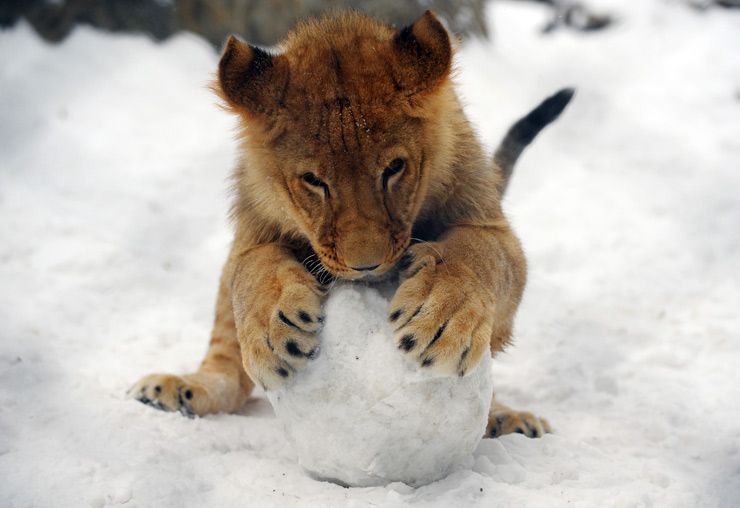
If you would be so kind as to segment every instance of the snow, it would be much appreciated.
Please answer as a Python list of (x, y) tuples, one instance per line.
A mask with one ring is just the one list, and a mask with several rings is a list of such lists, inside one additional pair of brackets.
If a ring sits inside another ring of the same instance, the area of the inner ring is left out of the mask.
[(491, 148), (513, 120), (560, 86), (575, 85), (579, 91), (564, 116), (537, 139), (518, 165), (504, 205), (528, 253), (531, 275), (517, 322), (515, 346), (493, 360), (495, 392), (504, 403), (547, 417), (556, 433), (532, 440), (516, 435), (481, 442), (469, 464), (437, 482), (416, 489), (404, 484), (348, 489), (305, 474), (262, 392), (238, 415), (218, 415), (194, 420), (153, 410), (124, 398), (126, 389), (142, 375), (154, 371), (188, 372), (197, 366), (207, 342), (220, 267), (229, 244), (227, 176), (234, 158), (233, 120), (217, 108), (206, 87), (218, 58), (200, 38), (183, 34), (159, 46), (141, 36), (105, 35), (82, 27), (61, 46), (46, 46), (23, 24), (0, 35), (0, 507), (155, 506), (496, 506), (735, 507), (740, 499), (740, 57), (740, 12), (720, 8), (698, 13), (677, 0), (593, 1), (588, 4), (616, 12), (620, 21), (610, 30), (590, 35), (564, 31), (540, 36), (548, 11), (530, 3), (498, 2), (490, 10), (493, 40), (465, 42), (459, 56), (459, 81), (473, 121)]
[(371, 486), (399, 482), (414, 486), (424, 485), (443, 478), (453, 471), (469, 465), (472, 454), (485, 432), (493, 388), (490, 354), (466, 377), (432, 375), (399, 354), (387, 316), (391, 299), (397, 284), (389, 283), (376, 288), (357, 284), (339, 284), (334, 286), (325, 304), (326, 324), (321, 333), (321, 354), (305, 370), (299, 371), (283, 389), (266, 393), (297, 454), (300, 465), (314, 477), (352, 486)]

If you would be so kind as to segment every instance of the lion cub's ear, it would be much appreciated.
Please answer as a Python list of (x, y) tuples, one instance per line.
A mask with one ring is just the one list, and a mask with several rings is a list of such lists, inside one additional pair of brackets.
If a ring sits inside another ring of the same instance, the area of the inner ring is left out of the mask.
[(449, 34), (443, 25), (431, 11), (426, 11), (419, 19), (412, 24), (398, 31), (393, 40), (393, 48), (397, 62), (397, 76), (400, 85), (406, 92), (413, 94), (432, 90), (446, 78), (448, 77), (451, 69), (452, 49)]
[(217, 92), (231, 107), (240, 112), (246, 113), (250, 117), (255, 118), (270, 114), (281, 106), (289, 74), (287, 58), (282, 55), (272, 55), (261, 49), (242, 42), (232, 35), (226, 42), (219, 64)]

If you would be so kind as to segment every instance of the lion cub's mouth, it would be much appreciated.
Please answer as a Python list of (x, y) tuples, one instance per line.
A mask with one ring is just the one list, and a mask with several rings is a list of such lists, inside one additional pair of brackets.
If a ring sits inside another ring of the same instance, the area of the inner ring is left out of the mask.
[(364, 282), (373, 283), (377, 283), (384, 282), (394, 277), (395, 271), (396, 270), (392, 269), (380, 274), (368, 273), (364, 274), (360, 277), (353, 280)]
[(393, 272), (392, 268), (380, 273), (377, 273), (373, 271), (369, 272), (364, 272), (358, 273), (356, 277), (348, 278), (346, 279), (348, 280), (366, 282), (374, 283), (375, 282), (381, 282), (387, 280)]
[(322, 285), (337, 280), (369, 282), (381, 282), (393, 277), (398, 271), (398, 267), (405, 262), (409, 242), (401, 249), (394, 249), (392, 254), (386, 255), (385, 259), (378, 259), (378, 264), (358, 266), (351, 266), (337, 254), (335, 250), (330, 248), (317, 248), (306, 245), (306, 249), (298, 253), (302, 263), (311, 274), (315, 276)]
[(390, 263), (383, 263), (372, 269), (365, 269), (357, 270), (350, 267), (340, 268), (330, 267), (323, 263), (322, 277), (332, 280), (340, 280), (364, 282), (372, 283), (385, 281), (393, 277), (397, 270), (397, 266), (402, 256)]
[(348, 272), (345, 274), (334, 274), (330, 276), (330, 280), (321, 282), (324, 284), (334, 281), (347, 281), (370, 284), (372, 285), (387, 282), (397, 277), (398, 271), (397, 267), (393, 265), (388, 269), (380, 273), (374, 272), (354, 273)]
[(377, 268), (369, 270), (359, 270), (350, 268), (335, 272), (334, 277), (338, 279), (354, 281), (369, 281), (384, 280), (391, 271), (392, 271), (393, 265), (378, 265)]

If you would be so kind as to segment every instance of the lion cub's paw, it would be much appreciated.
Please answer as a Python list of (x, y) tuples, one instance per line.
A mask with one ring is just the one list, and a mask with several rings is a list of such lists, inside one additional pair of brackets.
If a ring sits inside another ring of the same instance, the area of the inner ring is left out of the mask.
[(493, 328), (492, 309), (485, 303), (487, 294), (470, 271), (445, 263), (437, 253), (437, 249), (432, 244), (420, 244), (413, 249), (402, 272), (406, 279), (399, 287), (391, 303), (389, 320), (394, 327), (396, 344), (399, 349), (422, 366), (442, 373), (463, 376), (478, 364), (484, 352), (488, 350)]
[[(244, 366), (252, 379), (260, 383), (264, 390), (278, 389), (299, 369), (319, 355), (319, 342), (318, 333), (323, 325), (324, 318), (321, 312), (321, 298), (324, 292), (313, 285), (296, 283), (287, 286), (282, 291), (267, 320), (262, 320), (256, 315), (249, 316), (239, 332)], [(266, 326), (259, 324), (266, 321)]]
[(127, 396), (160, 410), (179, 412), (186, 416), (191, 417), (197, 415), (201, 416), (207, 413), (208, 401), (208, 391), (191, 376), (180, 376), (165, 374), (151, 374), (143, 378), (127, 391)]
[(487, 427), (485, 437), (495, 438), (506, 434), (517, 433), (522, 434), (530, 438), (537, 438), (551, 432), (551, 427), (546, 419), (537, 417), (531, 413), (511, 410), (498, 411), (490, 415)]

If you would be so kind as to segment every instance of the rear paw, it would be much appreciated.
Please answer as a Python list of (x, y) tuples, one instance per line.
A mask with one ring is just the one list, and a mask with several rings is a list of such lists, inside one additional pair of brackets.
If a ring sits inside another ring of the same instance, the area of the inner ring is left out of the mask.
[(178, 412), (188, 417), (192, 417), (202, 414), (198, 410), (206, 396), (205, 390), (200, 386), (179, 376), (164, 374), (153, 374), (144, 377), (128, 390), (127, 395), (132, 398), (160, 410)]
[(510, 410), (499, 411), (489, 416), (489, 420), (486, 432), (485, 437), (495, 438), (504, 435), (514, 433), (522, 434), (530, 438), (537, 438), (551, 432), (551, 428), (547, 420), (536, 416), (528, 412), (523, 412)]

